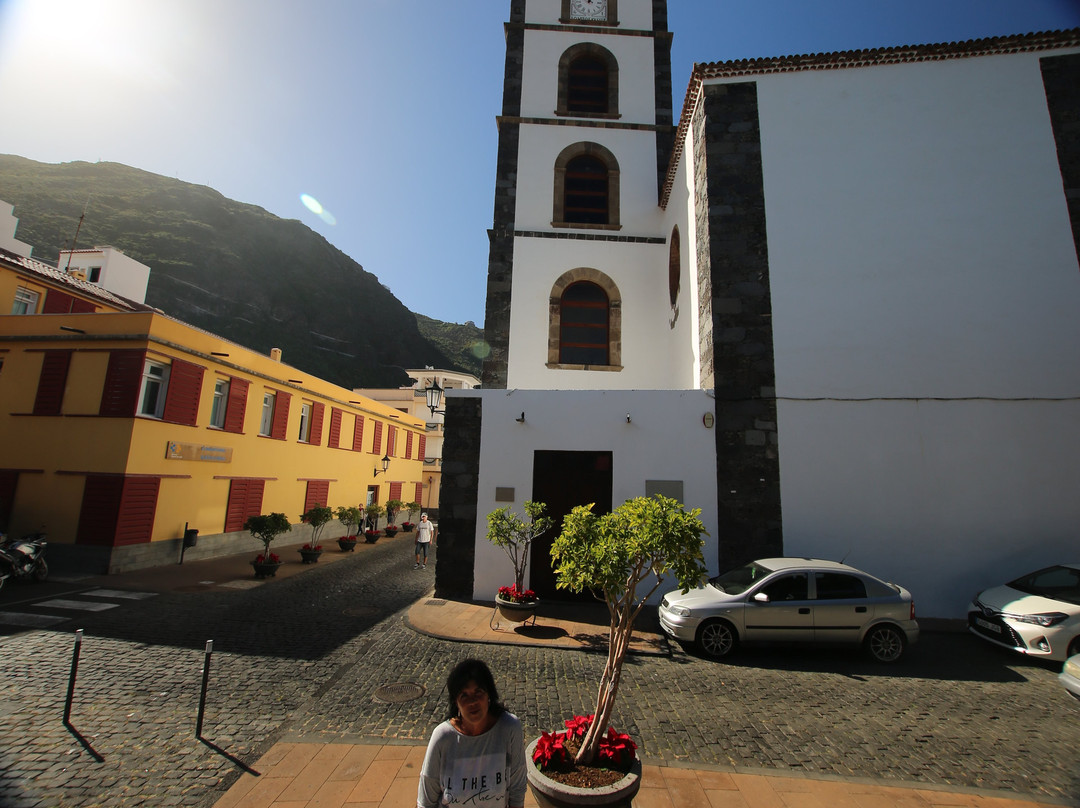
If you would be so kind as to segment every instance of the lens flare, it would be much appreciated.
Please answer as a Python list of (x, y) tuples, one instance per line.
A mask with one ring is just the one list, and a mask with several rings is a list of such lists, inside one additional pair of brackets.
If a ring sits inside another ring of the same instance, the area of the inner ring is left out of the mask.
[(491, 348), (489, 344), (483, 341), (481, 341), (474, 344), (471, 349), (473, 354), (478, 358), (483, 359), (487, 358), (491, 352)]
[(335, 217), (327, 210), (322, 205), (319, 201), (309, 194), (301, 193), (300, 199), (304, 206), (313, 213), (319, 216), (326, 223), (332, 225), (336, 225), (337, 221)]

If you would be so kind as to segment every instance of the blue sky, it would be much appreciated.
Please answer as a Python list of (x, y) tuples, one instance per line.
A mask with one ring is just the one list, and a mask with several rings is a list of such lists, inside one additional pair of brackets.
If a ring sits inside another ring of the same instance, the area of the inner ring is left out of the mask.
[[(446, 321), (483, 323), (487, 247), (493, 207), (497, 116), (501, 102), (504, 38), (510, 0), (109, 0), (0, 0), (0, 100), (4, 112), (0, 151), (46, 162), (111, 160), (214, 188), (227, 196), (306, 223), (371, 272), (412, 310)], [(940, 42), (1080, 26), (1080, 0), (669, 0), (676, 115), (695, 61), (701, 62)]]

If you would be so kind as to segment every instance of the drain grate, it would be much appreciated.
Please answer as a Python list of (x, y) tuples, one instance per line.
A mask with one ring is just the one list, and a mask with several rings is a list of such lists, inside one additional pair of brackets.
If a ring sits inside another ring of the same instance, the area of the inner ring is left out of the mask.
[(373, 695), (375, 700), (385, 703), (402, 703), (417, 699), (424, 695), (425, 691), (423, 686), (413, 683), (395, 683), (382, 686), (375, 691)]
[(425, 605), (432, 606), (444, 606), (447, 604), (447, 600), (443, 599), (435, 599), (433, 598), (426, 601)]

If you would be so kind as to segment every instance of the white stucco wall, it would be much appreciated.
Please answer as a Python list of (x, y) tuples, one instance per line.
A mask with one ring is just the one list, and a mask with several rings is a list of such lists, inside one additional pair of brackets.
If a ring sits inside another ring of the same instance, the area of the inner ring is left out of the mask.
[(85, 271), (89, 281), (89, 270), (93, 267), (100, 266), (102, 271), (96, 284), (109, 291), (139, 303), (144, 303), (151, 268), (112, 247), (102, 247), (91, 250), (77, 250), (73, 253), (64, 251), (60, 252), (59, 265), (61, 269), (79, 269)]
[(911, 588), (923, 616), (961, 617), (972, 593), (1048, 563), (1080, 560), (1080, 361), (1080, 278), (1036, 53), (849, 70), (815, 71), (758, 78), (776, 363), (785, 552), (838, 557)]
[[(613, 451), (613, 508), (630, 498), (645, 494), (645, 480), (682, 480), (686, 508), (702, 507), (701, 518), (709, 532), (704, 549), (705, 560), (716, 558), (717, 532), (714, 432), (703, 425), (703, 415), (714, 410), (712, 396), (702, 391), (550, 391), (492, 390), (488, 391), (453, 391), (453, 396), (482, 396), (481, 462), (478, 485), (476, 552), (474, 571), (474, 600), (492, 599), (499, 586), (512, 582), (512, 568), (503, 551), (486, 541), (486, 513), (509, 504), (521, 514), (521, 503), (531, 498), (533, 487), (533, 454), (536, 450)], [(514, 487), (516, 500), (512, 503), (495, 501), (495, 487)], [(515, 421), (525, 411), (525, 423)]]
[[(651, 0), (618, 0), (618, 27), (625, 29), (650, 30), (652, 26), (652, 5)], [(558, 0), (527, 0), (525, 12), (526, 22), (553, 25), (560, 24), (561, 9), (562, 5)]]

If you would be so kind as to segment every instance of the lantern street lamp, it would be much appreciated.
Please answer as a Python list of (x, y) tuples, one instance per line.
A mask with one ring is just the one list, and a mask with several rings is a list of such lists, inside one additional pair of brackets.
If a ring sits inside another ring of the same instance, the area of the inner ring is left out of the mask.
[(382, 469), (375, 468), (374, 471), (373, 476), (376, 477), (381, 473), (386, 473), (390, 464), (390, 457), (385, 454), (381, 460)]

